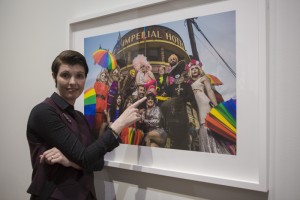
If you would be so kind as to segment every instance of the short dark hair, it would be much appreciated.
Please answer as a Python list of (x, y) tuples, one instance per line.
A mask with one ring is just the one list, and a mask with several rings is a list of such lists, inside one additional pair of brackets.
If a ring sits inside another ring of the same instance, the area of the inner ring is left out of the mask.
[(89, 70), (88, 67), (85, 57), (80, 53), (76, 51), (72, 50), (66, 50), (62, 52), (61, 52), (53, 61), (51, 69), (54, 77), (56, 77), (58, 73), (60, 66), (63, 64), (73, 65), (78, 64), (83, 66), (85, 71), (85, 76), (87, 76)]
[(151, 92), (146, 95), (148, 101), (149, 98), (152, 98), (156, 104), (157, 102), (156, 95)]

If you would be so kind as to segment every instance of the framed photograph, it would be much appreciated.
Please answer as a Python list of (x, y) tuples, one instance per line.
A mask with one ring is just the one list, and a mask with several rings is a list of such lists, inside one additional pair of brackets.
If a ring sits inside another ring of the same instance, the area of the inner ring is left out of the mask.
[(120, 137), (123, 144), (105, 156), (107, 166), (211, 183), (262, 191), (268, 191), (267, 176), (267, 151), (268, 147), (267, 120), (266, 11), (266, 2), (258, 0), (198, 1), (144, 1), (101, 13), (75, 19), (69, 22), (69, 48), (83, 53), (87, 60), (89, 70), (84, 93), (75, 106), (84, 113), (96, 137), (100, 137), (110, 123), (117, 119), (124, 110), (135, 101), (146, 95), (147, 101), (138, 107), (140, 120), (133, 125), (122, 130)]

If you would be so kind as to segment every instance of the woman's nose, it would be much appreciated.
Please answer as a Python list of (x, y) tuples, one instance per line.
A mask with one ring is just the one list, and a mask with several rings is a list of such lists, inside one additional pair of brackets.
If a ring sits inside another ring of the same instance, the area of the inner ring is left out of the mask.
[(76, 78), (73, 76), (72, 75), (69, 81), (69, 84), (76, 84)]

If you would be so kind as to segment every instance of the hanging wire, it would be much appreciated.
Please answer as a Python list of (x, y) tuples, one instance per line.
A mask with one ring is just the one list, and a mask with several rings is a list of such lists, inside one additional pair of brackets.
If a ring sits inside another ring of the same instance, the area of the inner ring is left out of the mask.
[(209, 44), (217, 54), (219, 57), (224, 63), (229, 70), (234, 76), (235, 77), (236, 77), (236, 73), (235, 72), (224, 59), (219, 53), (208, 39), (203, 32), (199, 27), (197, 23), (196, 23), (194, 19), (190, 19), (193, 24), (195, 27), (200, 33)]
[(213, 51), (212, 53), (211, 49), (209, 49), (205, 43), (201, 41), (201, 40), (196, 34), (194, 35), (199, 42), (199, 43), (203, 45), (212, 56), (216, 58), (217, 59), (215, 60), (219, 60), (217, 61), (221, 64), (220, 60), (218, 59), (216, 57), (214, 53), (213, 55)]
[(220, 59), (217, 58), (216, 54), (213, 53), (210, 47), (209, 49), (206, 43), (205, 45), (204, 41), (203, 43), (202, 41), (196, 34), (194, 35), (197, 40), (198, 42), (199, 40), (199, 42), (210, 54), (212, 56), (216, 59), (218, 63), (220, 63), (221, 66), (223, 63)]

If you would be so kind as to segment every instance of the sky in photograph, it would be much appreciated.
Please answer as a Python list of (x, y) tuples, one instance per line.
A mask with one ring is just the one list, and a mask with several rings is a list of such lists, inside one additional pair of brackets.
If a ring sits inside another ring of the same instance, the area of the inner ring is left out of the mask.
[[(223, 83), (223, 85), (214, 87), (223, 95), (224, 100), (227, 100), (231, 98), (236, 98), (236, 78), (228, 68), (228, 65), (235, 73), (236, 69), (236, 34), (235, 11), (221, 13), (198, 17), (195, 20), (198, 26), (206, 37), (207, 41), (200, 32), (193, 26), (197, 50), (204, 69), (205, 73), (214, 75), (220, 79)], [(103, 35), (85, 38), (84, 43), (84, 53), (90, 70), (85, 88), (89, 88), (92, 87), (96, 76), (102, 69), (99, 65), (95, 64), (92, 55), (94, 51), (98, 50), (100, 45), (102, 49), (108, 49), (111, 53), (118, 40), (119, 32), (122, 36), (133, 29), (125, 31), (119, 31)], [(171, 29), (181, 36), (188, 54), (192, 56), (192, 52), (185, 19), (173, 22), (158, 24), (159, 25), (167, 27)], [(219, 57), (220, 54), (224, 61)], [(216, 51), (211, 46), (212, 44)], [(224, 60), (227, 64), (227, 66), (225, 65)]]

